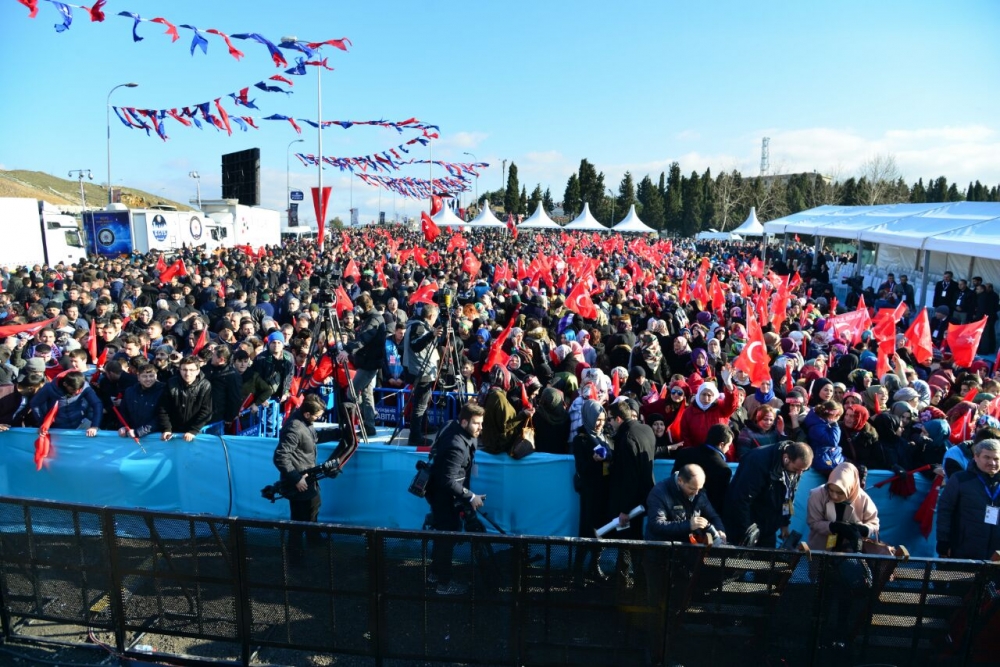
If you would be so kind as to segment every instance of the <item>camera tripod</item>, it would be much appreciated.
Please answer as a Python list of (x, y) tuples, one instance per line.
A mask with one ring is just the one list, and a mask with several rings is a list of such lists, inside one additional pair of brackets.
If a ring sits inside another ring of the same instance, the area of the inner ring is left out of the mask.
[[(343, 332), (339, 323), (339, 317), (334, 317), (330, 306), (326, 306), (321, 315), (329, 325), (331, 334), (336, 342), (335, 350), (339, 353), (343, 348)], [(346, 398), (360, 407), (360, 400), (350, 374), (348, 361), (337, 361), (344, 373), (346, 381)], [(364, 420), (362, 416), (358, 424), (362, 440), (367, 444), (370, 442), (364, 424)], [(344, 423), (345, 411), (338, 410), (338, 421), (343, 428), (353, 427), (348, 413), (348, 424)], [(337, 302), (334, 294), (334, 308)]]

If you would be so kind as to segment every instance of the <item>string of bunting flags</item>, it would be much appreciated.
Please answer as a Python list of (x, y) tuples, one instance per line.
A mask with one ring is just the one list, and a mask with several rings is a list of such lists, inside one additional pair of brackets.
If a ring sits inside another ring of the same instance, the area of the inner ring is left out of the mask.
[(452, 177), (429, 180), (409, 177), (401, 178), (390, 178), (366, 174), (354, 174), (368, 185), (380, 187), (393, 191), (402, 196), (419, 199), (428, 199), (433, 195), (445, 195), (460, 192), (470, 191), (469, 180), (463, 177)]
[[(398, 152), (410, 153), (405, 147), (417, 143), (426, 146), (430, 141), (424, 137), (417, 137), (395, 148), (366, 156), (337, 158), (333, 157), (322, 157), (323, 164), (338, 167), (341, 171), (348, 170), (353, 172), (355, 167), (360, 168), (362, 172), (384, 170), (388, 172), (409, 165), (433, 163), (444, 168), (452, 175), (457, 177), (466, 174), (478, 176), (478, 169), (490, 167), (488, 163), (453, 163), (442, 161), (419, 160), (415, 159), (403, 160)], [(320, 159), (313, 154), (296, 153), (295, 156), (306, 166), (316, 166)]]
[[(275, 42), (258, 33), (244, 33), (228, 34), (214, 28), (200, 29), (190, 24), (178, 24), (162, 17), (144, 18), (137, 13), (129, 11), (119, 11), (116, 15), (133, 20), (132, 33), (133, 41), (138, 42), (145, 39), (137, 33), (141, 23), (156, 23), (166, 27), (165, 33), (174, 43), (180, 39), (178, 28), (192, 31), (193, 37), (189, 48), (192, 57), (199, 48), (207, 56), (208, 48), (208, 39), (202, 33), (216, 35), (224, 41), (231, 56), (239, 61), (246, 55), (233, 44), (232, 39), (256, 42), (267, 49), (272, 60), (277, 67), (288, 67), (288, 63), (281, 49), (300, 51), (308, 58), (313, 58), (322, 46), (332, 46), (345, 52), (351, 43), (348, 38), (332, 39), (316, 42), (305, 42), (300, 40)], [(50, 0), (44, 0), (56, 9), (61, 21), (54, 26), (57, 33), (68, 31), (73, 24), (73, 8), (87, 12), (91, 22), (104, 22), (106, 17), (104, 9), (109, 0), (98, 0), (90, 7)], [(29, 10), (29, 18), (37, 18), (40, 0), (17, 0)], [(304, 65), (312, 63), (300, 63), (294, 68), (295, 72), (285, 72), (291, 74), (304, 73)], [(325, 59), (321, 65), (326, 67)]]

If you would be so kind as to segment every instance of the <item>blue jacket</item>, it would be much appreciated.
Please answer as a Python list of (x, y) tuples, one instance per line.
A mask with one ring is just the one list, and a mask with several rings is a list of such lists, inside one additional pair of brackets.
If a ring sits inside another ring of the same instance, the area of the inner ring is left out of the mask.
[(814, 453), (814, 461), (813, 468), (819, 472), (828, 472), (845, 460), (840, 446), (841, 434), (839, 423), (835, 422), (831, 423), (817, 415), (814, 411), (810, 411), (803, 423), (807, 436), (807, 440)]
[(58, 386), (56, 382), (52, 381), (43, 386), (31, 400), (30, 408), (38, 423), (42, 422), (54, 404), (58, 402), (59, 406), (52, 428), (57, 429), (79, 429), (84, 419), (89, 420), (91, 426), (99, 428), (103, 414), (103, 408), (100, 400), (96, 393), (89, 384), (85, 385), (83, 392), (69, 402), (66, 395)]
[(647, 520), (644, 537), (648, 541), (663, 541), (686, 542), (691, 531), (690, 521), (696, 511), (720, 532), (725, 532), (723, 523), (704, 492), (700, 492), (690, 501), (677, 485), (675, 477), (672, 475), (655, 485), (648, 495), (646, 503)]

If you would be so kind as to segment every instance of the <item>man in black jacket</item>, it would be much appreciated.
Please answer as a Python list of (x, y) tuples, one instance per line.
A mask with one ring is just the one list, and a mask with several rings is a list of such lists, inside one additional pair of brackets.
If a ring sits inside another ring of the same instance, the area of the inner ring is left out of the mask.
[(259, 355), (254, 362), (253, 369), (272, 387), (272, 397), (282, 403), (288, 398), (292, 379), (294, 374), (294, 363), (292, 357), (285, 350), (285, 337), (280, 331), (275, 331), (266, 337), (268, 351)]
[(713, 508), (721, 515), (724, 511), (726, 494), (732, 477), (732, 472), (726, 461), (726, 454), (733, 445), (733, 432), (726, 424), (716, 424), (709, 428), (704, 446), (685, 448), (678, 451), (674, 466), (675, 471), (688, 464), (698, 465), (705, 474), (704, 491)]
[(977, 301), (975, 290), (971, 288), (966, 280), (959, 280), (951, 321), (956, 324), (965, 324), (971, 322), (971, 317), (975, 313)]
[(215, 347), (209, 364), (203, 368), (203, 373), (212, 386), (212, 411), (211, 422), (217, 422), (222, 421), (228, 425), (235, 421), (242, 403), (242, 376), (230, 363), (232, 352), (228, 346), (220, 344)]
[(941, 495), (937, 510), (937, 553), (942, 557), (981, 560), (988, 560), (1000, 547), (1000, 440), (987, 439), (973, 445), (974, 461), (967, 470), (959, 472), (950, 477)]
[(804, 443), (784, 441), (776, 445), (761, 447), (750, 452), (743, 457), (729, 487), (725, 504), (725, 522), (735, 543), (741, 543), (749, 527), (755, 523), (759, 532), (759, 539), (756, 546), (773, 548), (777, 545), (776, 534), (779, 530), (783, 538), (788, 537), (794, 502), (794, 497), (801, 474), (811, 466), (813, 457), (811, 446)]
[(943, 280), (936, 283), (935, 285), (932, 306), (936, 308), (941, 305), (945, 305), (949, 307), (949, 311), (954, 308), (958, 291), (958, 287), (953, 278), (953, 273), (947, 270), (943, 275)]
[(375, 433), (375, 416), (374, 389), (376, 377), (382, 366), (385, 354), (386, 327), (382, 315), (375, 309), (371, 296), (367, 293), (362, 293), (355, 304), (362, 311), (362, 319), (358, 330), (353, 340), (348, 343), (338, 355), (338, 363), (344, 363), (349, 357), (353, 361), (356, 373), (352, 382), (359, 401), (364, 430), (370, 435)]
[(615, 538), (642, 540), (642, 520), (630, 521), (629, 512), (637, 506), (644, 506), (650, 491), (654, 485), (653, 464), (655, 456), (655, 436), (651, 428), (637, 420), (638, 410), (627, 400), (618, 400), (611, 406), (609, 413), (614, 429), (614, 454), (610, 470), (611, 514), (619, 516), (619, 525), (629, 527), (617, 533)]
[[(471, 480), (477, 441), (482, 429), (484, 409), (477, 405), (468, 402), (461, 410), (458, 420), (450, 423), (442, 430), (432, 449), (429, 481), (426, 496), (431, 508), (433, 528), (440, 531), (458, 532), (461, 528), (460, 513), (464, 507), (476, 511), (483, 505), (485, 495), (478, 495), (470, 490)], [(434, 539), (428, 583), (437, 585), (437, 593), (444, 595), (455, 595), (464, 593), (467, 588), (451, 580), (452, 568), (453, 539)]]
[(165, 441), (170, 440), (175, 432), (182, 433), (186, 442), (192, 442), (199, 432), (208, 424), (212, 414), (212, 386), (201, 373), (199, 362), (195, 357), (190, 356), (181, 360), (177, 376), (170, 378), (161, 398), (157, 411), (157, 421), (162, 432), (161, 438)]
[[(306, 394), (300, 407), (284, 423), (279, 434), (279, 441), (273, 456), (273, 462), (281, 475), (281, 480), (289, 491), (285, 494), (290, 503), (290, 517), (292, 521), (316, 522), (321, 504), (318, 481), (310, 477), (304, 472), (317, 466), (317, 444), (333, 440), (340, 436), (339, 430), (325, 429), (319, 435), (313, 425), (325, 413), (325, 404), (316, 394)], [(293, 559), (302, 556), (301, 532), (289, 534), (289, 544)]]
[(136, 369), (137, 383), (125, 390), (121, 403), (120, 411), (124, 420), (128, 425), (128, 429), (123, 425), (118, 429), (119, 435), (123, 437), (142, 437), (151, 432), (158, 430), (157, 409), (166, 384), (157, 381), (157, 369), (149, 363), (143, 363)]
[(440, 313), (440, 307), (433, 303), (424, 303), (421, 317), (414, 317), (407, 326), (403, 342), (403, 363), (414, 387), (410, 398), (411, 410), (410, 429), (408, 442), (409, 446), (421, 446), (425, 444), (426, 414), (438, 372), (439, 355), (437, 349), (437, 342), (442, 333), (441, 327), (434, 328)]

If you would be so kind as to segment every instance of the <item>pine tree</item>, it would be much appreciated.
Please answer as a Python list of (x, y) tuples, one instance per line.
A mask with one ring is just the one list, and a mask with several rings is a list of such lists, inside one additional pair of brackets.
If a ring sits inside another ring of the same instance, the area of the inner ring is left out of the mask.
[(712, 179), (710, 167), (701, 177), (703, 208), (701, 223), (701, 229), (707, 229), (713, 225), (716, 214), (714, 191), (714, 182)]
[(637, 190), (637, 198), (641, 206), (641, 217), (645, 223), (657, 230), (663, 229), (664, 221), (664, 217), (663, 200), (659, 189), (647, 175), (639, 184)]
[(946, 177), (940, 176), (931, 183), (928, 188), (927, 201), (931, 203), (941, 203), (947, 201), (948, 191), (948, 185)]
[(960, 192), (959, 192), (955, 183), (952, 183), (948, 189), (946, 197), (946, 201), (951, 202), (955, 202), (964, 200)]
[(547, 187), (543, 194), (542, 201), (544, 207), (547, 212), (551, 212), (554, 208), (554, 203), (552, 198), (550, 189)]
[(681, 187), (683, 204), (680, 228), (683, 234), (687, 236), (692, 236), (701, 231), (701, 225), (704, 206), (703, 189), (697, 172), (693, 171), (688, 179), (683, 180)]
[(537, 206), (542, 200), (543, 196), (540, 184), (537, 184), (536, 187), (528, 198), (526, 210), (524, 212), (525, 215), (531, 215), (536, 210)]
[(508, 175), (507, 184), (504, 197), (504, 212), (507, 213), (517, 214), (520, 203), (520, 186), (518, 180), (518, 171), (516, 165), (512, 162), (508, 170)]
[(680, 233), (682, 228), (683, 204), (682, 184), (683, 179), (678, 162), (670, 164), (669, 173), (666, 185), (666, 192), (664, 197), (665, 221), (665, 228), (672, 232)]
[(661, 171), (658, 182), (658, 190), (661, 200), (661, 201), (665, 201), (666, 193), (666, 178), (665, 173)]
[(916, 184), (914, 184), (910, 190), (910, 195), (909, 199), (910, 203), (925, 203), (927, 200), (927, 192), (921, 177)]
[(582, 200), (579, 180), (577, 174), (573, 173), (569, 178), (564, 193), (562, 207), (565, 215), (572, 218), (577, 216), (582, 209)]
[(631, 173), (627, 171), (624, 176), (619, 186), (619, 192), (615, 202), (614, 208), (615, 216), (619, 220), (613, 220), (611, 224), (615, 224), (622, 219), (628, 212), (631, 206), (635, 205), (637, 201), (635, 187)]
[(849, 206), (857, 205), (860, 203), (859, 196), (859, 190), (857, 181), (852, 177), (842, 183), (839, 203), (840, 205)]

